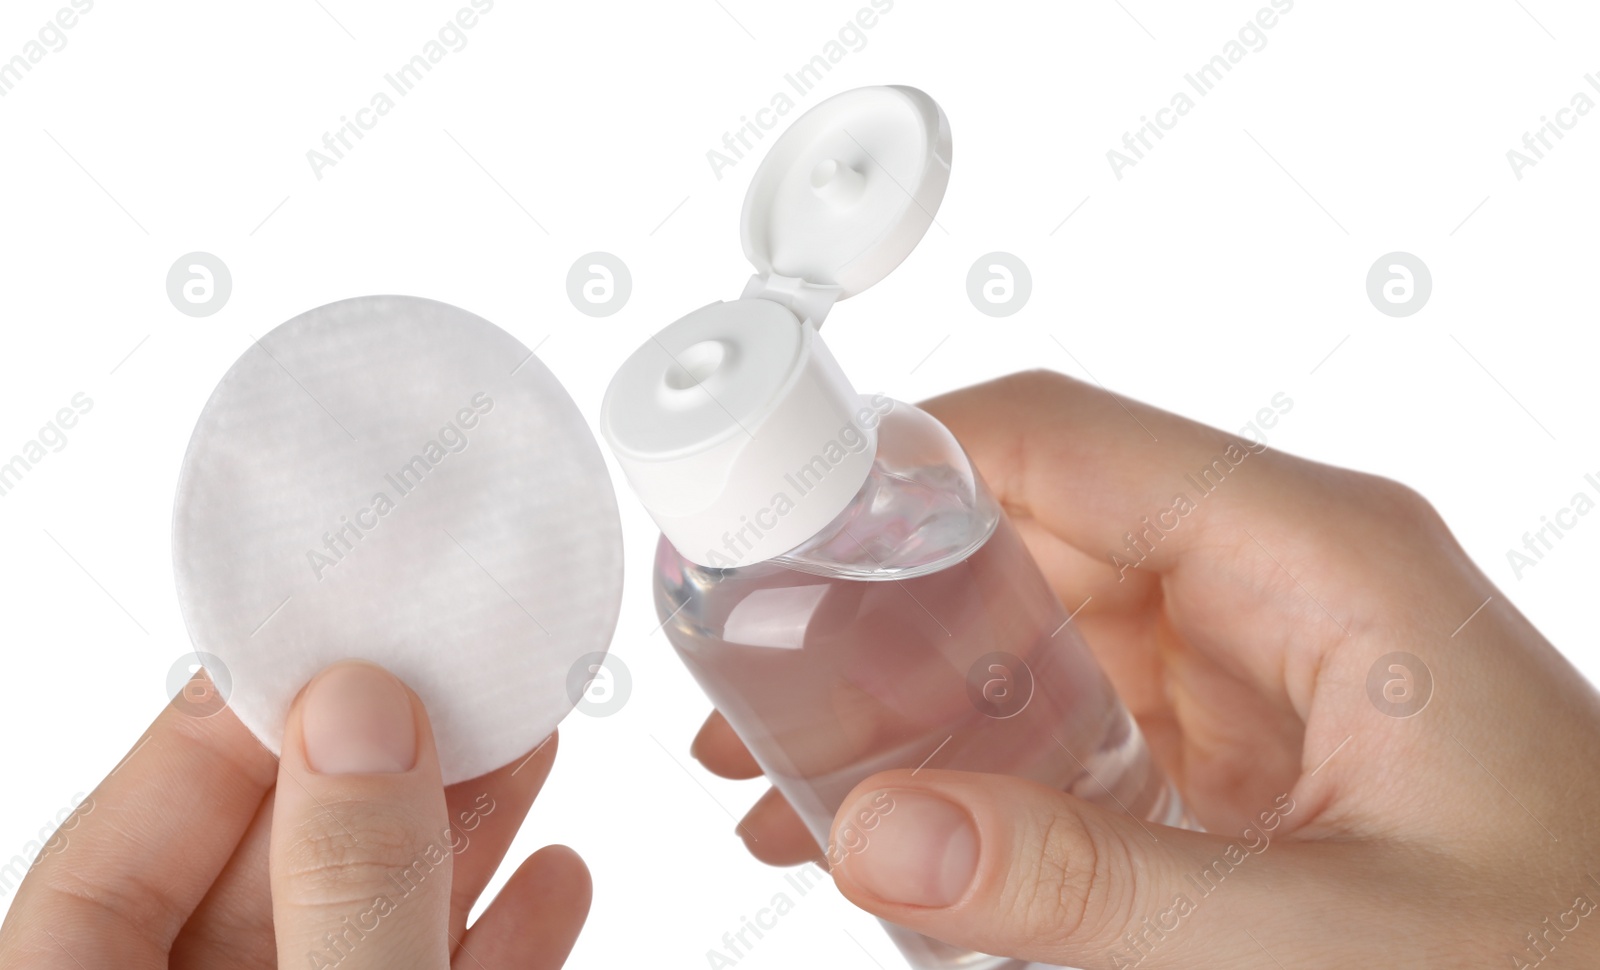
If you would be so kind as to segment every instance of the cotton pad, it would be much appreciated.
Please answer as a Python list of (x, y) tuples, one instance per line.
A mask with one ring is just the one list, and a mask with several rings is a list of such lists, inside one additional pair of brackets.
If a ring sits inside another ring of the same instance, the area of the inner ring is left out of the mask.
[(518, 340), (481, 318), (444, 303), (385, 295), (340, 301), (298, 316), (254, 342), (222, 379), (199, 416), (180, 474), (174, 517), (174, 561), (179, 602), (195, 648), (221, 659), (231, 683), (228, 706), (267, 747), (278, 753), (289, 704), (315, 673), (340, 658), (363, 658), (381, 664), (408, 683), (427, 704), (446, 784), (472, 778), (521, 758), (547, 737), (578, 699), (567, 687), (573, 665), (608, 647), (618, 615), (622, 582), (621, 528), (610, 477), (584, 417), (550, 371)]

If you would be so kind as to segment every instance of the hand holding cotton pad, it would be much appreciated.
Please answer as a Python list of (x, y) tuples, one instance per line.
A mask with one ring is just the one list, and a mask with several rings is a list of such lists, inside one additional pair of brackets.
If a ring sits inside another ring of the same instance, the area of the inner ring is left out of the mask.
[(180, 605), (195, 648), (222, 659), (231, 685), (229, 704), (244, 724), (277, 753), (285, 717), (296, 692), (322, 668), (341, 658), (360, 657), (381, 664), (418, 691), (431, 717), (446, 784), (478, 776), (521, 757), (549, 734), (576, 702), (568, 690), (569, 670), (584, 656), (607, 649), (618, 614), (622, 585), (620, 526), (610, 477), (583, 416), (549, 370), (514, 337), (466, 311), (428, 300), (388, 296), (345, 300), (302, 314), (265, 335), (235, 362), (202, 410), (180, 474), (174, 518), (174, 561)]

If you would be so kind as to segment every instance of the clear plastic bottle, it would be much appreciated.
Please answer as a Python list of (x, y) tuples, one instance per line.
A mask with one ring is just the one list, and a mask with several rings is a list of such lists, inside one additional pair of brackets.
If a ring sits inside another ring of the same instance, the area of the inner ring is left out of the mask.
[[(914, 406), (859, 395), (817, 331), (836, 303), (880, 281), (907, 257), (931, 224), (949, 178), (952, 134), (939, 105), (915, 88), (873, 87), (837, 94), (809, 110), (772, 144), (746, 195), (741, 226), (745, 252), (757, 269), (739, 300), (705, 305), (657, 333), (625, 360), (605, 393), (600, 426), (631, 486), (664, 533), (655, 560), (654, 599), (668, 637), (697, 680), (824, 848), (841, 800), (865, 777), (889, 768), (969, 770), (1022, 776), (1159, 824), (1184, 822), (1182, 806), (1154, 764), (1135, 726), (1016, 533), (947, 428)], [(897, 944), (918, 970), (998, 970), (1022, 963), (964, 951), (891, 926)]]
[[(1182, 806), (1150, 758), (1139, 732), (1009, 522), (949, 432), (919, 408), (896, 402), (880, 424), (876, 459), (865, 483), (846, 509), (817, 536), (781, 557), (731, 570), (701, 566), (682, 557), (664, 537), (656, 549), (655, 606), (680, 657), (823, 847), (842, 799), (867, 775), (893, 768), (961, 769), (1022, 776), (1155, 823), (1179, 824)], [(1024, 963), (962, 951), (890, 925), (896, 943), (918, 968), (1011, 968)]]

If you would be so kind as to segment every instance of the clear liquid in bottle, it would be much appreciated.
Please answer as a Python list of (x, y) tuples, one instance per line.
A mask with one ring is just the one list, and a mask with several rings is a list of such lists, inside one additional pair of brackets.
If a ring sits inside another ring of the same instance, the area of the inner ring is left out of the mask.
[[(702, 566), (683, 558), (664, 537), (657, 548), (654, 593), (665, 632), (686, 665), (823, 848), (842, 800), (861, 780), (882, 770), (935, 768), (1005, 774), (1031, 779), (1145, 821), (1173, 825), (1189, 822), (1174, 791), (1151, 758), (1142, 737), (1019, 537), (949, 432), (927, 413), (897, 402), (881, 422), (877, 455), (865, 483), (846, 509), (816, 537), (776, 559), (727, 570)], [(920, 970), (1010, 970), (1027, 964), (959, 949), (886, 923), (905, 957)]]

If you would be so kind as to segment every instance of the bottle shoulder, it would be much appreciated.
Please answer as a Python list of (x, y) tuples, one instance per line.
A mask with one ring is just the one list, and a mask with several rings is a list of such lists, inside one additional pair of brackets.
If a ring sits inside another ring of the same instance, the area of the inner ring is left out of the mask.
[(939, 421), (915, 406), (896, 401), (879, 423), (877, 452), (866, 480), (847, 506), (823, 529), (795, 548), (762, 563), (721, 571), (684, 562), (680, 568), (723, 574), (787, 569), (825, 577), (872, 581), (907, 579), (938, 571), (967, 558), (991, 537), (1003, 513), (954, 436)]

